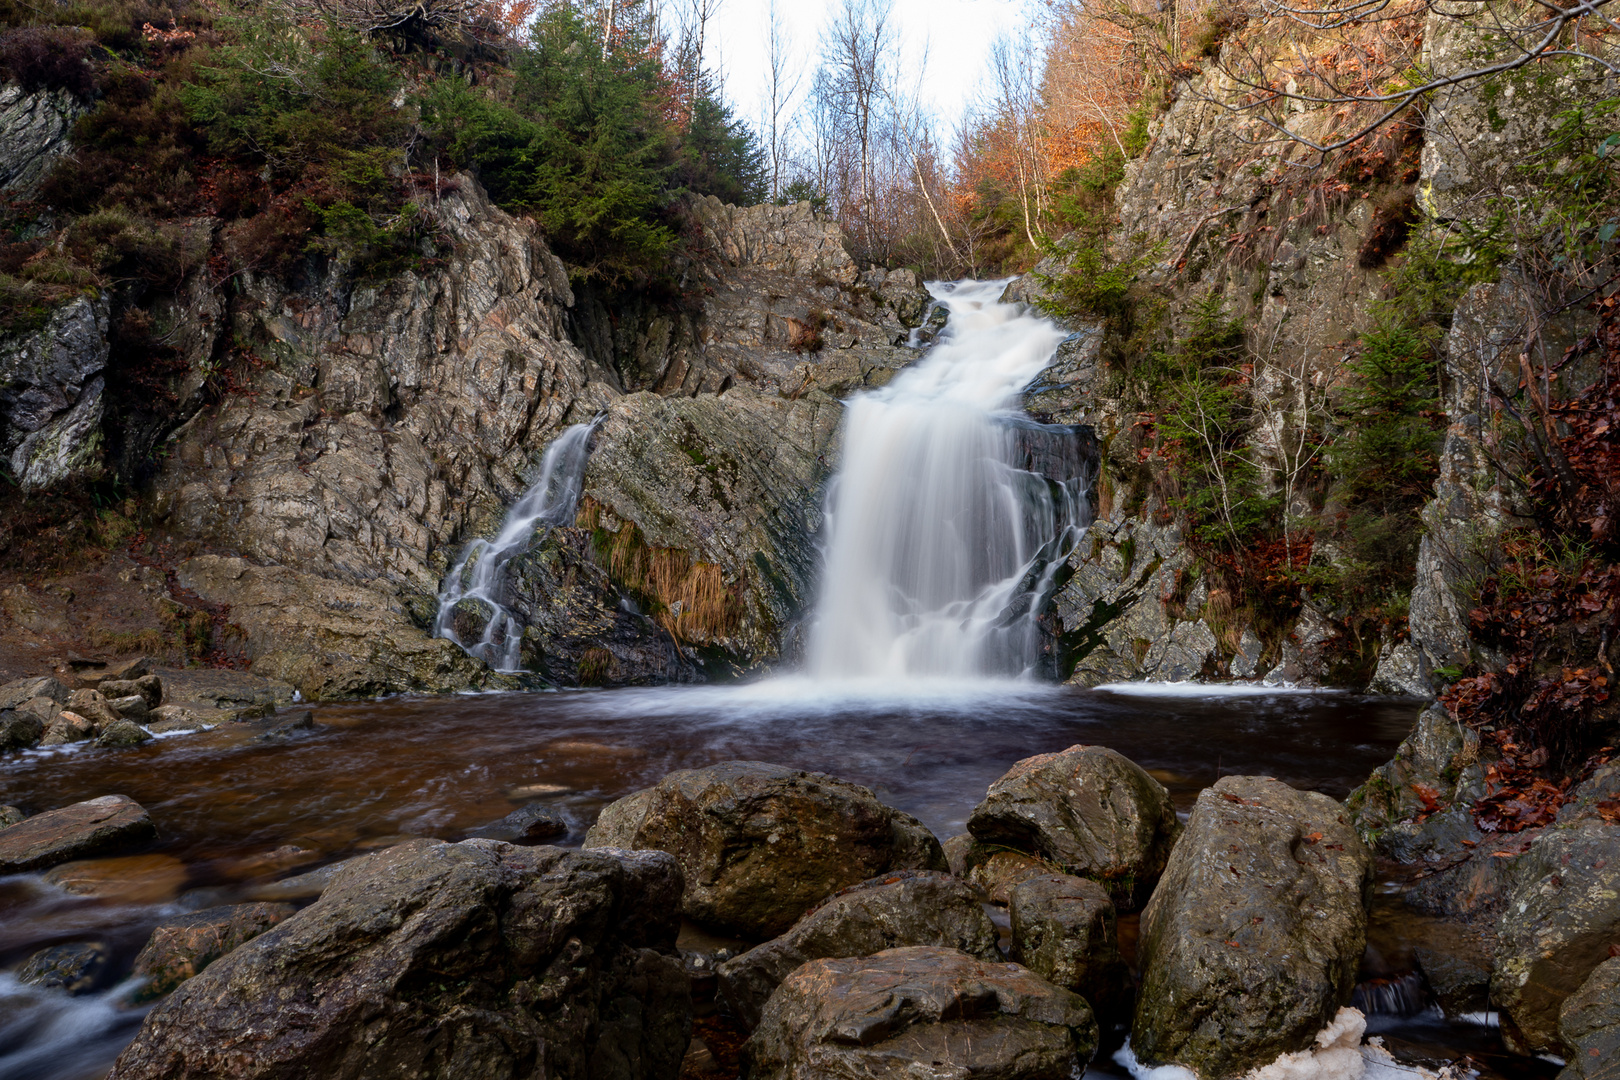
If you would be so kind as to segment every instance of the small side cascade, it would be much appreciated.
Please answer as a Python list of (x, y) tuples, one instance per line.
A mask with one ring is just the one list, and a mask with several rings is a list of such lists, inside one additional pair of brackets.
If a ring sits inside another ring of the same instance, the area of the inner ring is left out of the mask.
[(450, 640), (500, 672), (519, 671), (520, 626), (502, 600), (507, 564), (531, 546), (536, 530), (572, 523), (576, 512), (593, 435), (605, 416), (600, 415), (589, 422), (569, 427), (545, 450), (538, 479), (509, 510), (496, 537), (471, 541), (442, 584), (433, 635)]

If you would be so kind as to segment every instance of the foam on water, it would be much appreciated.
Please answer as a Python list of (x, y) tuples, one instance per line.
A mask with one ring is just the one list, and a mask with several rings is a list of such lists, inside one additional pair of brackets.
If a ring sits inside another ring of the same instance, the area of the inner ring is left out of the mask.
[(1271, 696), (1290, 694), (1335, 694), (1343, 691), (1286, 685), (1270, 686), (1259, 683), (1214, 684), (1188, 681), (1178, 682), (1161, 682), (1146, 681), (1108, 683), (1097, 686), (1095, 690), (1128, 696), (1200, 698)]
[(0, 1076), (10, 1080), (25, 1080), (102, 1074), (108, 1062), (134, 1034), (148, 1009), (131, 1003), (143, 980), (132, 979), (102, 993), (74, 997), (60, 991), (21, 983), (10, 974), (0, 972)]

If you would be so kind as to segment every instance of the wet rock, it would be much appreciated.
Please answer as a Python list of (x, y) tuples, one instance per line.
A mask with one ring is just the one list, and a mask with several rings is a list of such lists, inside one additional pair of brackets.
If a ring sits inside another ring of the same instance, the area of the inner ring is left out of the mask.
[(937, 946), (956, 949), (985, 961), (1000, 961), (996, 931), (969, 885), (949, 875), (930, 871), (904, 871), (851, 886), (801, 918), (787, 933), (721, 964), (718, 973), (718, 993), (747, 1030), (756, 1027), (767, 1000), (785, 978), (808, 960), (865, 956), (901, 946)]
[(47, 725), (40, 744), (49, 746), (90, 740), (95, 734), (95, 728), (91, 721), (73, 711), (63, 711)]
[(1077, 745), (1061, 752), (1024, 759), (991, 785), (985, 798), (968, 819), (968, 829), (981, 844), (1005, 846), (1042, 857), (1067, 872), (1101, 881), (1121, 910), (1136, 910), (1149, 896), (1163, 869), (1180, 827), (1166, 789), (1143, 770), (1118, 753), (1104, 747)]
[(1098, 1035), (1092, 1012), (1081, 997), (1045, 982), (1018, 965), (980, 961), (950, 948), (914, 947), (886, 950), (872, 957), (813, 960), (790, 975), (767, 1004), (759, 1026), (747, 1045), (753, 1079), (774, 1080), (811, 1076), (833, 1080), (901, 1080), (922, 1075), (1015, 1080), (1066, 1080), (1080, 1074), (1095, 1051)]
[[(1423, 709), (1411, 734), (1398, 747), (1394, 759), (1376, 769), (1366, 782), (1346, 800), (1359, 833), (1382, 855), (1404, 861), (1467, 854), (1465, 839), (1477, 843), (1483, 836), (1474, 828), (1470, 806), (1485, 793), (1482, 753), (1478, 733), (1456, 721), (1443, 706), (1436, 704)], [(1435, 813), (1455, 808), (1455, 814)]]
[(1620, 1076), (1620, 957), (1607, 960), (1596, 968), (1577, 992), (1566, 998), (1560, 1010), (1559, 1032), (1567, 1053), (1567, 1068), (1559, 1074), (1559, 1080), (1617, 1080)]
[(1129, 974), (1118, 950), (1116, 910), (1105, 889), (1096, 882), (1068, 875), (1044, 874), (1020, 882), (1010, 890), (1011, 958), (1047, 981), (1082, 995), (1100, 1017), (1121, 1016)]
[(75, 996), (90, 993), (103, 987), (109, 973), (111, 950), (101, 942), (80, 942), (55, 946), (42, 950), (29, 957), (17, 972), (19, 982), (62, 991)]
[(914, 829), (904, 821), (897, 835), (895, 811), (879, 802), (868, 789), (832, 777), (760, 762), (740, 761), (669, 774), (655, 786), (609, 804), (585, 838), (585, 847), (666, 850), (675, 856), (686, 874), (682, 912), (700, 925), (760, 941), (784, 932), (813, 904), (841, 889), (889, 870), (947, 868), (936, 839), (919, 860)]
[(1560, 1053), (1563, 1044), (1558, 1032), (1559, 1008), (1609, 956), (1609, 947), (1620, 939), (1620, 827), (1587, 818), (1568, 827), (1545, 830), (1513, 864), (1512, 879), (1499, 919), (1491, 992), (1492, 1000), (1500, 1009), (1503, 1040), (1510, 1048), (1523, 1053)]
[(46, 727), (39, 717), (30, 712), (7, 710), (0, 712), (0, 751), (28, 748), (39, 744)]
[(259, 741), (284, 741), (296, 735), (314, 730), (315, 726), (313, 711), (305, 710), (283, 718), (279, 718), (271, 727), (258, 736)]
[(969, 856), (971, 868), (967, 879), (982, 891), (994, 904), (1007, 905), (1010, 901), (1010, 890), (1019, 883), (1040, 875), (1060, 872), (1061, 867), (1038, 857), (1015, 851), (994, 850), (986, 856), (984, 846), (979, 846)]
[(148, 980), (141, 996), (148, 998), (163, 996), (202, 971), (216, 960), (296, 913), (297, 909), (292, 904), (262, 902), (210, 908), (165, 921), (156, 926), (134, 962), (133, 973)]
[(1233, 1077), (1286, 1053), (1305, 1050), (1350, 997), (1365, 944), (1367, 891), (1372, 882), (1372, 860), (1339, 803), (1318, 793), (1300, 792), (1271, 778), (1227, 776), (1201, 794), (1142, 921), (1138, 951), (1142, 975), (1130, 1041), (1138, 1058), (1149, 1065), (1180, 1064), (1211, 1080)]
[(19, 708), (29, 701), (40, 698), (46, 698), (57, 703), (59, 708), (68, 701), (69, 689), (56, 679), (48, 676), (17, 680), (0, 687), (0, 710), (10, 710)]
[(945, 839), (941, 844), (950, 872), (957, 877), (966, 878), (969, 871), (968, 857), (974, 843), (971, 834), (961, 833)]
[(568, 834), (568, 822), (556, 808), (537, 803), (518, 809), (500, 820), (470, 832), (468, 836), (521, 844), (534, 844), (558, 837)]
[(318, 898), (324, 891), (338, 872), (354, 863), (372, 857), (368, 854), (357, 856), (277, 881), (253, 887), (247, 894), (248, 900), (276, 902), (304, 900)]
[(137, 903), (159, 903), (171, 900), (178, 894), (188, 878), (188, 870), (178, 858), (162, 854), (145, 854), (69, 862), (58, 865), (45, 872), (42, 878), (46, 883), (75, 895)]
[(1454, 949), (1442, 949), (1419, 946), (1412, 951), (1415, 962), (1445, 1015), (1452, 1018), (1486, 1011), (1489, 1007), (1489, 989), (1492, 963), (1482, 950), (1465, 952)]
[(26, 815), (17, 807), (6, 805), (0, 805), (0, 829), (8, 828), (19, 823), (25, 819)]
[(104, 695), (95, 689), (81, 688), (70, 693), (67, 709), (89, 721), (98, 733), (123, 718), (111, 705)]
[(0, 832), (0, 875), (44, 869), (63, 862), (107, 853), (146, 842), (154, 837), (155, 831), (149, 815), (140, 805), (125, 796), (109, 795), (38, 814)]
[(152, 735), (132, 720), (121, 719), (106, 727), (95, 740), (97, 745), (106, 748), (127, 748), (139, 745), (152, 739)]
[(189, 1076), (260, 1078), (318, 1075), (336, 1080), (407, 1073), (420, 1079), (533, 1075), (586, 1080), (675, 1080), (690, 1031), (690, 992), (675, 951), (681, 878), (673, 858), (657, 853), (567, 851), (474, 840), (455, 845), (414, 840), (339, 871), (318, 902), (210, 964), (155, 1007), (110, 1074), (120, 1080)]
[(137, 694), (109, 699), (107, 703), (115, 712), (125, 719), (143, 723), (150, 715), (151, 710), (144, 695)]
[(595, 558), (589, 529), (553, 528), (507, 565), (509, 606), (523, 627), (520, 654), (523, 667), (560, 686), (596, 685), (601, 686), (646, 685), (702, 681), (698, 666), (686, 656), (669, 632), (628, 603)]

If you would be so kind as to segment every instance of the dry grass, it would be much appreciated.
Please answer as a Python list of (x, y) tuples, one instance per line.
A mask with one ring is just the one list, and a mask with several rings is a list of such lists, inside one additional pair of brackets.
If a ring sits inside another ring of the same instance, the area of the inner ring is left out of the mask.
[(614, 531), (605, 527), (603, 507), (588, 498), (583, 500), (577, 524), (592, 531), (594, 551), (612, 580), (642, 602), (657, 623), (679, 640), (703, 644), (725, 638), (736, 632), (742, 613), (740, 581), (728, 585), (723, 569), (718, 564), (693, 561), (688, 551), (650, 545), (634, 522), (620, 522)]

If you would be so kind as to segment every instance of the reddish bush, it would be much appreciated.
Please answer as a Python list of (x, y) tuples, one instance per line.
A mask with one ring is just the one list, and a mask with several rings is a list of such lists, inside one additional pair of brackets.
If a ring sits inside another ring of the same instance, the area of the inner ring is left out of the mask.
[(75, 29), (63, 27), (25, 27), (7, 32), (0, 40), (0, 67), (8, 78), (17, 82), (26, 90), (66, 90), (86, 101), (96, 90), (95, 73), (88, 60), (89, 39)]

